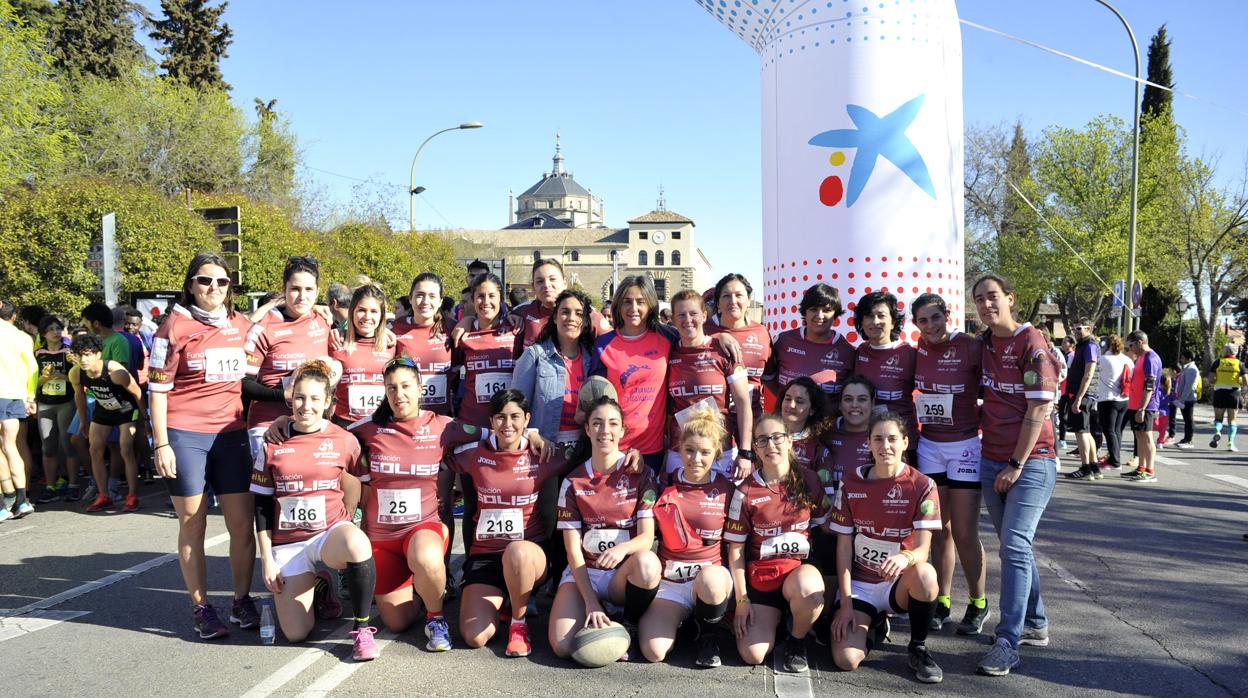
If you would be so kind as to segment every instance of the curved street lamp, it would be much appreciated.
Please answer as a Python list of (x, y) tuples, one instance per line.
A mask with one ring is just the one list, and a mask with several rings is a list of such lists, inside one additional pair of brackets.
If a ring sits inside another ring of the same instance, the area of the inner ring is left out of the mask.
[(418, 192), (414, 182), (414, 174), (417, 161), (421, 151), (428, 142), (433, 138), (448, 131), (483, 128), (483, 124), (480, 122), (472, 121), (463, 123), (457, 126), (440, 130), (432, 134), (421, 143), (417, 150), (412, 162), (409, 179), (409, 232), (415, 232), (414, 221), (414, 196), (424, 190), (423, 186)]

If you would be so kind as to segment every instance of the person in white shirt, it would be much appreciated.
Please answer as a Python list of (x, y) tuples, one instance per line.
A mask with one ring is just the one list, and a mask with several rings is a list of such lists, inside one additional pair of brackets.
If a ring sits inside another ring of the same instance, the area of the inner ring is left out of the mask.
[(1111, 334), (1107, 340), (1106, 349), (1098, 361), (1096, 394), (1098, 399), (1097, 408), (1101, 428), (1107, 451), (1107, 458), (1105, 464), (1109, 469), (1121, 470), (1121, 436), (1125, 423), (1127, 407), (1127, 391), (1132, 362), (1123, 352), (1124, 346), (1121, 337)]

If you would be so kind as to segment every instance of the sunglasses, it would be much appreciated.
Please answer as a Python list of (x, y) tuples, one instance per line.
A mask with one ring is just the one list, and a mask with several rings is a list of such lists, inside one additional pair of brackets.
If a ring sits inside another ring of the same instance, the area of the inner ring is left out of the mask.
[(411, 356), (403, 355), (394, 358), (387, 362), (383, 370), (383, 374), (393, 368), (398, 367), (406, 367), (416, 371), (419, 375), (419, 368), (415, 360)]
[(214, 277), (203, 275), (198, 275), (192, 278), (198, 284), (202, 286), (209, 287), (215, 284), (218, 288), (225, 288), (230, 285), (231, 281), (228, 277)]

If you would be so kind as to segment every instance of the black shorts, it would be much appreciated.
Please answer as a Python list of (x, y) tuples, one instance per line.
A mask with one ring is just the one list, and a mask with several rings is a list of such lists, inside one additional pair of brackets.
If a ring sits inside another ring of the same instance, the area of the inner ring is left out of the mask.
[(1213, 393), (1212, 404), (1215, 409), (1239, 409), (1241, 396), (1239, 388), (1223, 388), (1221, 389), (1215, 389)]
[[(502, 560), (503, 553), (492, 553), (488, 554), (472, 555), (467, 556), (464, 562), (461, 575), (461, 590), (473, 584), (479, 584), (491, 586), (500, 590), (507, 596), (507, 588)], [(536, 587), (549, 577), (549, 560), (547, 560), (547, 569), (537, 581)], [(540, 546), (545, 544), (536, 543)]]
[(111, 427), (115, 427), (127, 424), (137, 422), (137, 410), (133, 409), (116, 411), (101, 409), (97, 404), (91, 415), (91, 423)]
[(782, 611), (788, 609), (788, 604), (783, 595), (783, 586), (772, 591), (763, 591), (756, 588), (749, 583), (747, 578), (747, 595), (751, 604), (767, 606), (778, 609)]
[(1086, 433), (1091, 431), (1091, 426), (1092, 422), (1091, 417), (1092, 411), (1095, 406), (1095, 400), (1086, 396), (1080, 404), (1081, 409), (1079, 413), (1075, 413), (1071, 406), (1072, 400), (1067, 400), (1067, 405), (1064, 417), (1065, 426), (1068, 431), (1072, 431), (1076, 433)]
[(1127, 419), (1131, 426), (1132, 431), (1141, 432), (1153, 431), (1154, 425), (1159, 413), (1156, 411), (1146, 411), (1143, 421), (1137, 422), (1136, 418), (1137, 411), (1128, 411), (1127, 415)]
[(811, 548), (810, 557), (806, 562), (814, 565), (824, 577), (834, 577), (836, 573), (836, 554), (838, 542), (838, 534), (828, 532), (821, 528), (810, 529), (810, 540)]

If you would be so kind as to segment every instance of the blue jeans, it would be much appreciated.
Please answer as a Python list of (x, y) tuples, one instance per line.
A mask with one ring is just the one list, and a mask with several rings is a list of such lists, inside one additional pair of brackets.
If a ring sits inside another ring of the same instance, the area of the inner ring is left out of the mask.
[(995, 631), (996, 638), (1006, 638), (1016, 650), (1023, 627), (1042, 628), (1048, 625), (1041, 593), (1039, 574), (1033, 553), (1033, 541), (1038, 525), (1055, 487), (1057, 464), (1053, 458), (1031, 458), (1026, 461), (1019, 478), (1004, 496), (999, 494), (992, 487), (998, 474), (1010, 465), (1004, 462), (981, 457), (980, 472), (983, 497), (999, 539), (1001, 568), (1000, 619)]

